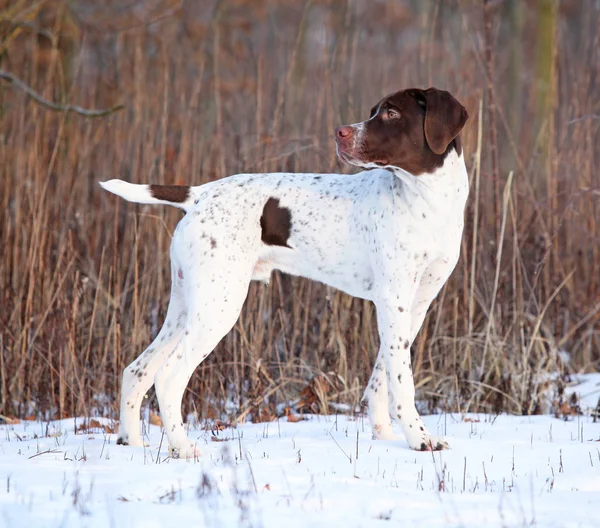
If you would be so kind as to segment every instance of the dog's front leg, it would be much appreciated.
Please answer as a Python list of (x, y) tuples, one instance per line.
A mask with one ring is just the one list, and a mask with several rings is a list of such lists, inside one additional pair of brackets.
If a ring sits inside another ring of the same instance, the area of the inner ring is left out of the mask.
[(379, 356), (384, 360), (388, 393), (389, 411), (391, 417), (399, 421), (409, 446), (416, 450), (438, 450), (449, 447), (443, 440), (430, 436), (424, 424), (415, 407), (415, 392), (410, 353), (411, 339), (411, 316), (409, 311), (383, 301), (376, 304), (378, 324), (380, 337), (380, 351)]

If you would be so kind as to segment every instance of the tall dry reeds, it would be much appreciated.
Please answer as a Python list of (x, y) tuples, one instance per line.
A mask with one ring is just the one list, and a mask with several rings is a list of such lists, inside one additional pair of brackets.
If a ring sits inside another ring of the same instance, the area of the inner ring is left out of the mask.
[[(478, 2), (248, 1), (143, 3), (121, 7), (119, 2), (18, 2), (0, 8), (0, 69), (17, 76), (48, 100), (99, 109), (125, 103), (125, 109), (98, 119), (45, 109), (7, 84), (0, 84), (0, 414), (64, 416), (97, 412), (116, 416), (121, 371), (157, 334), (168, 304), (170, 235), (181, 214), (170, 208), (130, 205), (102, 192), (96, 182), (117, 176), (135, 182), (198, 184), (242, 171), (346, 171), (335, 158), (332, 132), (336, 125), (360, 121), (383, 94), (406, 87), (434, 85), (449, 89), (468, 107), (471, 118), (462, 137), (472, 184), (460, 264), (431, 309), (412, 351), (419, 396), (431, 409), (536, 412), (546, 408), (543, 399), (551, 375), (583, 369), (597, 369), (600, 363), (600, 40), (598, 6), (592, 2), (565, 2), (549, 12), (546, 3), (490, 2), (487, 55), (482, 7)], [(275, 274), (269, 287), (253, 284), (239, 322), (192, 378), (184, 405), (204, 416), (273, 416), (275, 404), (292, 400), (318, 375), (318, 399), (357, 404), (373, 363), (378, 343), (373, 305), (307, 280)], [(490, 153), (491, 124), (496, 128), (498, 165), (493, 168)], [(489, 92), (494, 94), (494, 119), (490, 121)], [(493, 59), (494, 79), (487, 77)], [(566, 364), (560, 350), (571, 354)]]

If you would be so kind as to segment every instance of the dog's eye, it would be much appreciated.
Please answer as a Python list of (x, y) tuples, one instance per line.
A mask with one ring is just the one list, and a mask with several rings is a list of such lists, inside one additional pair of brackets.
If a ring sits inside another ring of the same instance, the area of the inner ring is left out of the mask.
[(393, 119), (401, 117), (400, 112), (392, 108), (390, 108), (387, 110), (387, 114), (388, 118), (393, 118)]

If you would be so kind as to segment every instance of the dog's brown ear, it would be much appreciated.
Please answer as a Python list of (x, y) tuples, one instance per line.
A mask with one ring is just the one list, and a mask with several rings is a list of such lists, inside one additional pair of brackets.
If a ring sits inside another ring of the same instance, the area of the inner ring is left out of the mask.
[(437, 89), (433, 87), (422, 91), (423, 96), (425, 100), (426, 110), (424, 128), (425, 138), (431, 150), (437, 154), (443, 154), (446, 150), (450, 142), (457, 136), (464, 126), (468, 118), (467, 110), (447, 91)]

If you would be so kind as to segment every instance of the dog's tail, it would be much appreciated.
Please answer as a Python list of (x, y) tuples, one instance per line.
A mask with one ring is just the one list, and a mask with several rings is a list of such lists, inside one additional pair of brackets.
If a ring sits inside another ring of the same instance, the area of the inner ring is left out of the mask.
[(131, 202), (147, 204), (165, 204), (181, 208), (187, 212), (194, 203), (195, 198), (191, 186), (140, 184), (133, 184), (117, 179), (113, 179), (105, 182), (99, 182), (104, 189)]

